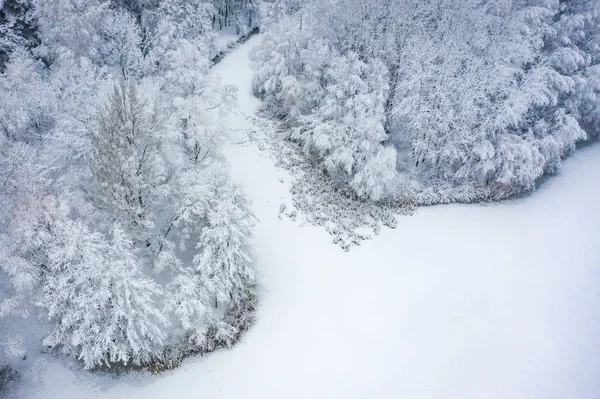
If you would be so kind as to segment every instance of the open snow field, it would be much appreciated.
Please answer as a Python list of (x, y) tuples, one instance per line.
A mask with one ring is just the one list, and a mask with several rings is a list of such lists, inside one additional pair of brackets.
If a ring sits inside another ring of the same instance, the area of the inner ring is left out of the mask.
[(227, 56), (213, 71), (239, 88), (240, 114), (228, 122), (238, 130), (226, 153), (233, 176), (244, 184), (259, 220), (256, 233), (263, 294), (256, 324), (233, 349), (187, 360), (180, 368), (155, 377), (145, 373), (115, 377), (78, 371), (67, 361), (40, 356), (29, 374), (24, 374), (18, 398), (52, 399), (115, 398), (295, 399), (314, 398), (399, 398), (600, 399), (600, 193), (600, 145), (585, 148), (565, 162), (562, 172), (529, 197), (493, 205), (450, 205), (419, 209), (414, 216), (401, 217), (396, 230), (383, 229), (379, 235), (346, 253), (333, 243), (324, 229), (277, 218), (280, 204), (289, 201), (286, 172), (276, 168), (268, 155), (244, 140), (245, 114), (253, 114), (260, 102), (250, 94), (251, 73), (247, 52), (260, 38), (260, 34)]

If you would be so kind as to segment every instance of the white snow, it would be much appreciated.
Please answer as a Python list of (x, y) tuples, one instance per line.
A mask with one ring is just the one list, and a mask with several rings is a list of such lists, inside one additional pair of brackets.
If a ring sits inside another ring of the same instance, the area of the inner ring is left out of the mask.
[[(413, 216), (401, 217), (396, 230), (384, 229), (379, 235), (346, 253), (333, 243), (324, 229), (277, 218), (281, 202), (289, 202), (288, 176), (274, 166), (272, 160), (254, 145), (236, 143), (244, 139), (242, 131), (226, 152), (233, 176), (242, 182), (258, 215), (257, 236), (263, 290), (257, 323), (232, 350), (222, 350), (208, 356), (189, 359), (179, 368), (156, 377), (143, 373), (114, 377), (78, 371), (64, 361), (41, 356), (30, 373), (24, 376), (18, 398), (109, 398), (205, 398), (209, 399), (402, 398), (597, 399), (600, 395), (600, 206), (600, 145), (586, 147), (567, 160), (559, 176), (551, 179), (530, 197), (487, 206), (453, 205), (422, 208)], [(260, 103), (250, 93), (251, 72), (246, 51), (261, 39), (258, 35), (226, 57), (213, 71), (239, 88), (240, 111), (251, 115)], [(229, 121), (231, 128), (244, 128), (248, 122), (241, 113)]]
[(235, 26), (227, 26), (222, 29), (217, 31), (217, 37), (216, 41), (218, 51), (225, 51), (229, 46), (233, 44), (239, 39), (241, 35), (236, 32)]

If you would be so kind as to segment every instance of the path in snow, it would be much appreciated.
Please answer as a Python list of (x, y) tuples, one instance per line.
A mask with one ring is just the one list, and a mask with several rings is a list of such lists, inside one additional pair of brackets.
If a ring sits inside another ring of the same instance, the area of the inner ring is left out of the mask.
[[(112, 379), (68, 370), (58, 362), (40, 361), (21, 398), (204, 398), (208, 399), (403, 398), (596, 399), (600, 397), (600, 206), (600, 145), (584, 149), (567, 161), (561, 173), (528, 198), (491, 205), (448, 205), (421, 209), (413, 216), (401, 218), (395, 230), (385, 229), (374, 239), (345, 253), (332, 243), (324, 229), (278, 219), (279, 204), (289, 201), (289, 190), (280, 180), (286, 174), (253, 144), (231, 144), (226, 152), (234, 178), (241, 181), (253, 202), (258, 219), (257, 240), (264, 293), (256, 324), (233, 349), (219, 351), (204, 358), (188, 359), (180, 368), (160, 376), (136, 375)], [(247, 50), (261, 39), (258, 35), (227, 57), (213, 69), (228, 83), (238, 86), (240, 110), (248, 115), (254, 113), (260, 102), (251, 95)], [(232, 128), (249, 128), (242, 113), (230, 120)], [(244, 141), (241, 132), (235, 141)]]

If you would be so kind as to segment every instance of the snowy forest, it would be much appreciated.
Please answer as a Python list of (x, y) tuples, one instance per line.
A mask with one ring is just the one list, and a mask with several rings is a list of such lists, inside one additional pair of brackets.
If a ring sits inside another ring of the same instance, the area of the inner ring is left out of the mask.
[[(0, 307), (1, 322), (10, 325), (8, 318), (40, 313), (47, 322), (43, 344), (82, 361), (85, 368), (120, 364), (172, 366), (181, 356), (230, 346), (253, 321), (256, 269), (252, 239), (254, 218), (245, 194), (230, 178), (219, 151), (225, 132), (221, 122), (235, 100), (235, 91), (206, 74), (217, 51), (216, 32), (223, 26), (235, 26), (238, 31), (249, 31), (255, 25), (253, 4), (245, 1), (200, 1), (6, 0), (3, 5), (0, 49), (3, 61), (0, 82), (0, 265), (2, 285), (9, 285)], [(6, 334), (0, 343), (2, 358), (23, 352), (18, 339)]]
[[(36, 350), (72, 360), (84, 370), (149, 370), (156, 372), (176, 368), (185, 357), (232, 347), (255, 322), (260, 302), (261, 266), (255, 242), (257, 223), (252, 198), (232, 175), (223, 150), (231, 140), (230, 121), (238, 111), (239, 87), (223, 83), (211, 70), (237, 45), (260, 31), (261, 41), (249, 51), (251, 92), (260, 103), (259, 116), (278, 126), (278, 140), (297, 146), (304, 160), (333, 188), (357, 203), (391, 207), (498, 201), (533, 192), (543, 178), (558, 173), (566, 157), (600, 136), (600, 2), (595, 0), (0, 0), (0, 396), (16, 362)], [(223, 45), (226, 33), (237, 40)]]
[(270, 31), (253, 55), (256, 73), (253, 82), (254, 92), (263, 99), (268, 113), (285, 121), (289, 139), (299, 143), (305, 152), (340, 189), (348, 189), (360, 199), (420, 204), (495, 200), (530, 191), (542, 175), (557, 172), (563, 158), (574, 150), (578, 143), (596, 138), (600, 130), (600, 6), (597, 0), (560, 1), (556, 0), (438, 0), (434, 1), (390, 0), (309, 0), (283, 2), (281, 20)]

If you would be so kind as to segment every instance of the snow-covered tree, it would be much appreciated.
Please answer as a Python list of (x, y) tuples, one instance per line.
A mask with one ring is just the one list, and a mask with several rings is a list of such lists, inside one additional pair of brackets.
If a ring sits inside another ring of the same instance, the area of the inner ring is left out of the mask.
[(199, 50), (197, 43), (182, 39), (177, 48), (170, 50), (167, 54), (168, 58), (167, 69), (165, 73), (164, 91), (173, 97), (170, 122), (173, 128), (180, 133), (188, 157), (195, 164), (205, 165), (214, 159), (219, 142), (224, 134), (222, 119), (226, 117), (235, 100), (235, 93), (233, 87), (223, 85), (214, 77), (207, 74), (211, 63)]
[(70, 55), (65, 55), (52, 64), (47, 84), (55, 104), (59, 104), (51, 114), (53, 121), (52, 126), (47, 135), (47, 142), (51, 143), (51, 155), (53, 159), (53, 167), (57, 172), (58, 176), (68, 174), (68, 179), (61, 179), (62, 184), (73, 186), (78, 186), (79, 182), (76, 177), (81, 176), (82, 170), (87, 168), (88, 163), (93, 157), (93, 148), (90, 133), (96, 126), (98, 118), (98, 110), (104, 106), (104, 93), (114, 86), (109, 77), (110, 75), (106, 68), (98, 67), (87, 58)]
[(300, 10), (303, 4), (303, 0), (266, 0), (259, 3), (259, 14), (263, 25), (268, 26), (275, 24), (285, 17), (290, 15)]
[(168, 52), (180, 47), (180, 40), (186, 40), (194, 44), (203, 57), (207, 58), (212, 56), (216, 47), (216, 34), (212, 28), (212, 17), (215, 11), (211, 3), (199, 0), (163, 0), (155, 11), (148, 12), (145, 18), (145, 24), (147, 28), (149, 55), (158, 66), (161, 74), (168, 69)]
[(596, 136), (600, 131), (600, 24), (600, 4), (594, 1), (580, 0), (579, 1), (563, 2), (558, 6), (558, 13), (555, 17), (553, 22), (545, 31), (545, 55), (548, 63), (560, 74), (567, 77), (570, 84), (570, 89), (560, 100), (561, 106), (565, 108), (565, 112), (577, 120), (590, 136)]
[[(160, 293), (158, 287), (142, 274), (134, 247), (117, 226), (113, 229), (112, 240), (108, 241), (100, 233), (91, 231), (82, 223), (71, 220), (68, 206), (53, 195), (51, 185), (43, 166), (36, 162), (36, 153), (25, 144), (17, 143), (7, 158), (3, 158), (3, 169), (9, 176), (2, 200), (2, 208), (11, 212), (2, 216), (3, 233), (0, 238), (3, 258), (0, 267), (9, 277), (14, 291), (0, 305), (0, 315), (7, 316), (13, 314), (27, 316), (35, 307), (48, 315), (53, 333), (44, 342), (50, 346), (56, 346), (84, 361), (87, 368), (109, 362), (122, 362), (147, 363), (159, 354), (164, 333), (164, 319), (153, 302), (156, 295)], [(12, 159), (19, 162), (18, 168), (12, 163)]]
[(214, 302), (215, 308), (220, 306), (226, 310), (238, 307), (251, 294), (251, 289), (256, 282), (256, 272), (254, 260), (254, 249), (252, 242), (254, 222), (252, 212), (248, 201), (237, 185), (224, 181), (215, 186), (216, 194), (212, 200), (206, 215), (207, 224), (202, 231), (197, 245), (198, 253), (194, 258), (195, 267), (200, 276), (200, 283), (206, 290)]
[(101, 234), (90, 231), (80, 223), (71, 222), (64, 225), (58, 224), (52, 233), (56, 238), (47, 249), (48, 273), (39, 305), (47, 309), (53, 328), (43, 344), (53, 347), (58, 346), (62, 351), (83, 360), (86, 368), (117, 363), (147, 364), (159, 357), (165, 336), (164, 326), (167, 322), (155, 303), (160, 291), (159, 287), (141, 272), (141, 267), (132, 243), (117, 224), (113, 228), (111, 240), (107, 241)]
[(155, 113), (154, 107), (144, 103), (145, 99), (141, 97), (134, 82), (123, 82), (115, 87), (109, 98), (107, 107), (100, 115), (97, 130), (91, 131), (91, 139), (94, 151), (91, 169), (94, 182), (90, 187), (92, 200), (98, 207), (119, 215), (119, 220), (127, 220), (128, 224), (138, 227), (140, 232), (152, 228), (153, 222), (151, 211), (153, 206), (168, 193), (169, 171), (160, 149), (161, 116)]
[(109, 2), (105, 0), (37, 0), (35, 4), (35, 11), (34, 16), (37, 18), (41, 42), (41, 46), (37, 49), (41, 55), (51, 60), (55, 59), (65, 52), (72, 52), (77, 56), (84, 56), (97, 63), (101, 63), (102, 35), (102, 26), (109, 9)]
[[(302, 143), (306, 153), (320, 159), (328, 173), (338, 184), (350, 184), (361, 197), (380, 200), (393, 182), (396, 159), (395, 149), (380, 145), (386, 140), (384, 107), (388, 89), (386, 67), (378, 60), (362, 61), (357, 53), (351, 52), (344, 55), (337, 53), (336, 49), (325, 41), (311, 38), (303, 32), (284, 26), (272, 29), (253, 56), (259, 67), (253, 82), (255, 91), (265, 100), (271, 112), (284, 117), (291, 128), (291, 138)], [(293, 18), (287, 20), (289, 25), (297, 21)]]
[(215, 29), (222, 29), (229, 26), (235, 26), (237, 33), (245, 33), (258, 25), (259, 19), (259, 8), (258, 1), (254, 0), (212, 0), (211, 2), (215, 9), (213, 16), (213, 25)]
[(5, 65), (8, 60), (11, 53), (17, 48), (29, 48), (34, 46), (38, 43), (37, 31), (36, 33), (37, 24), (33, 14), (33, 5), (31, 0), (4, 0), (0, 5), (0, 72), (3, 71)]
[(103, 46), (102, 50), (103, 58), (103, 62), (109, 65), (114, 66), (118, 69), (123, 79), (127, 79), (130, 77), (140, 77), (145, 75), (150, 71), (150, 66), (145, 60), (142, 51), (142, 32), (134, 17), (125, 11), (117, 11), (107, 15), (102, 31), (103, 37)]
[(8, 276), (13, 293), (6, 293), (3, 301), (0, 305), (0, 317), (11, 315), (27, 316), (31, 310), (31, 305), (39, 291), (45, 271), (45, 250), (48, 238), (47, 231), (52, 228), (53, 221), (59, 216), (56, 212), (55, 199), (50, 191), (51, 183), (46, 168), (39, 161), (40, 151), (25, 143), (20, 142), (0, 141), (0, 230), (0, 268)]
[(47, 81), (47, 72), (40, 61), (36, 60), (22, 48), (12, 51), (11, 60), (4, 72), (0, 77), (0, 101), (2, 105), (0, 109), (0, 129), (4, 137), (13, 140), (22, 141), (32, 144), (41, 142), (43, 135), (54, 125), (52, 116), (56, 109), (53, 91)]
[(203, 350), (211, 350), (221, 346), (230, 346), (243, 331), (252, 323), (255, 304), (255, 287), (257, 276), (253, 239), (254, 217), (250, 209), (250, 205), (238, 186), (229, 182), (226, 176), (219, 174), (214, 176), (212, 186), (214, 193), (209, 200), (201, 231), (196, 244), (197, 253), (191, 265), (182, 265), (180, 272), (167, 286), (167, 296), (166, 309), (176, 316), (191, 348)]

